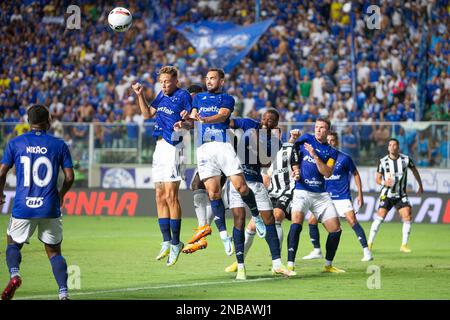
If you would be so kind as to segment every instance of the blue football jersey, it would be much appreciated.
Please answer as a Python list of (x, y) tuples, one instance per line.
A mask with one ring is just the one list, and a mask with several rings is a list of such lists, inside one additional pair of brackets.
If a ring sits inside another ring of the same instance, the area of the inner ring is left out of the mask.
[(318, 170), (316, 162), (305, 148), (304, 143), (309, 143), (314, 149), (319, 158), (326, 164), (334, 164), (337, 158), (337, 150), (333, 148), (327, 143), (320, 143), (312, 134), (303, 134), (296, 142), (294, 148), (297, 154), (300, 167), (300, 180), (296, 182), (296, 189), (319, 193), (326, 192), (325, 187), (325, 180), (323, 175)]
[[(260, 128), (260, 123), (252, 119), (244, 118), (233, 119), (235, 129), (240, 129), (244, 131), (244, 133), (240, 139), (236, 147), (236, 151), (243, 168), (245, 179), (248, 181), (264, 182), (261, 173), (261, 161), (276, 155), (280, 147), (281, 143), (278, 137), (274, 137), (269, 130), (263, 129)], [(272, 150), (272, 145), (277, 149)], [(260, 154), (263, 150), (266, 154)]]
[(154, 136), (156, 137), (160, 135), (170, 144), (175, 145), (182, 141), (182, 136), (178, 132), (174, 131), (173, 127), (175, 123), (181, 120), (180, 114), (184, 109), (189, 113), (192, 107), (192, 99), (188, 91), (183, 89), (177, 88), (170, 96), (164, 95), (162, 91), (156, 97), (151, 104), (152, 107), (156, 109), (156, 123)]
[[(203, 92), (196, 95), (193, 100), (193, 108), (196, 108), (201, 117), (209, 117), (217, 114), (221, 108), (226, 108), (233, 112), (234, 110), (235, 101), (233, 97), (226, 93), (215, 93)], [(206, 142), (214, 141), (225, 142), (227, 141), (226, 131), (229, 127), (230, 120), (229, 116), (224, 122), (212, 124), (199, 123), (198, 125), (199, 143), (200, 145)]]
[(326, 190), (330, 195), (333, 200), (350, 199), (351, 201), (351, 196), (350, 185), (351, 177), (356, 170), (356, 166), (350, 156), (342, 152), (338, 152), (338, 156), (336, 162), (335, 167), (332, 174), (329, 178), (325, 178), (325, 182)]
[(17, 179), (16, 192), (12, 214), (14, 218), (21, 219), (44, 218), (57, 218), (61, 216), (60, 205), (59, 192), (57, 188), (57, 181), (60, 168), (72, 168), (73, 166), (70, 152), (68, 146), (63, 140), (48, 134), (44, 131), (33, 130), (9, 141), (6, 147), (2, 161), (2, 163), (11, 167), (15, 165)]
[(260, 172), (261, 168), (258, 157), (259, 156), (258, 152), (257, 139), (258, 133), (256, 129), (260, 128), (260, 123), (252, 119), (236, 118), (238, 119), (233, 119), (234, 123), (234, 128), (238, 130), (240, 129), (244, 131), (244, 133), (240, 139), (236, 147), (236, 151), (242, 165), (245, 178), (248, 181), (252, 181), (263, 182), (262, 177)]

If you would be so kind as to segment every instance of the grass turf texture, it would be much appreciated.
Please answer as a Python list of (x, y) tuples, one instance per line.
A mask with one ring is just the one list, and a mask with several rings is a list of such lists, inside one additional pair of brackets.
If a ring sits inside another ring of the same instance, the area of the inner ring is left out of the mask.
[[(167, 268), (164, 261), (154, 260), (160, 249), (161, 236), (156, 218), (134, 217), (64, 217), (64, 230), (63, 253), (69, 265), (79, 266), (81, 290), (70, 290), (71, 299), (219, 299), (259, 299), (263, 300), (300, 299), (448, 299), (450, 295), (450, 225), (413, 224), (410, 245), (413, 253), (407, 254), (399, 252), (402, 223), (383, 223), (374, 244), (374, 261), (361, 263), (362, 249), (352, 229), (343, 221), (343, 232), (334, 265), (347, 271), (343, 274), (321, 274), (325, 260), (301, 260), (303, 256), (311, 252), (307, 223), (304, 223), (297, 255), (297, 277), (288, 279), (270, 274), (271, 260), (268, 247), (264, 239), (256, 238), (246, 260), (246, 265), (248, 281), (234, 281), (235, 273), (225, 273), (223, 269), (234, 261), (234, 257), (226, 256), (217, 231), (214, 226), (212, 235), (208, 236), (208, 248), (192, 254), (181, 254), (177, 264)], [(15, 299), (57, 299), (57, 286), (42, 244), (34, 234), (29, 245), (25, 245), (22, 251), (21, 274), (24, 283), (15, 295)], [(9, 279), (5, 259), (6, 237), (2, 237), (0, 252), (0, 284), (2, 289)], [(372, 265), (380, 267), (381, 289), (367, 289), (367, 280), (373, 273), (367, 273), (367, 268)], [(181, 238), (185, 243), (192, 235), (192, 229), (197, 226), (195, 218), (185, 218), (182, 222)], [(286, 220), (283, 224), (284, 232), (282, 259), (286, 264), (286, 242), (289, 224)], [(9, 218), (3, 214), (0, 218), (0, 230), (6, 230)], [(327, 232), (320, 226), (322, 248), (324, 252)], [(361, 223), (368, 237), (370, 223)], [(232, 219), (227, 220), (228, 230), (232, 229)]]

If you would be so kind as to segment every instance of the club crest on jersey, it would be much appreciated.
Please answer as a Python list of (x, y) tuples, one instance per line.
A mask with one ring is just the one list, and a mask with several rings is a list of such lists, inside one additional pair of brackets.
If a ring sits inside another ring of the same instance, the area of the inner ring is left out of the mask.
[(30, 208), (38, 208), (42, 206), (43, 204), (43, 197), (26, 197), (26, 206)]
[(48, 150), (47, 149), (46, 147), (34, 146), (28, 146), (26, 147), (26, 151), (27, 153), (42, 154), (46, 154)]

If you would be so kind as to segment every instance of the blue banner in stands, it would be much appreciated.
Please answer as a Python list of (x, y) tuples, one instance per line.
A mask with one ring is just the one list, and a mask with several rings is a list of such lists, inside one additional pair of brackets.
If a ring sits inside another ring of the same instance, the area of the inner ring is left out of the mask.
[(247, 55), (250, 50), (272, 23), (272, 18), (264, 21), (245, 26), (239, 26), (229, 22), (222, 22), (204, 21), (193, 24), (191, 23), (184, 23), (175, 28), (186, 37), (194, 47), (198, 54), (206, 58), (210, 67), (219, 67), (224, 69), (228, 73)]

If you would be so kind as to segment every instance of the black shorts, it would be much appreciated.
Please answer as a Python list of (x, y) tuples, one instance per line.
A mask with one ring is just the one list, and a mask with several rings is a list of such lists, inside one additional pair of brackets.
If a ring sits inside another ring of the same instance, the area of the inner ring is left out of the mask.
[(385, 210), (390, 211), (394, 206), (398, 210), (405, 207), (411, 207), (411, 205), (409, 201), (407, 196), (405, 196), (401, 198), (390, 198), (386, 196), (381, 196), (383, 197), (380, 197), (379, 209), (382, 208), (387, 209)]
[(291, 206), (290, 206), (292, 199), (292, 190), (288, 190), (284, 192), (278, 197), (270, 197), (271, 202), (274, 209), (279, 209), (283, 211), (285, 215), (286, 219), (291, 220)]

